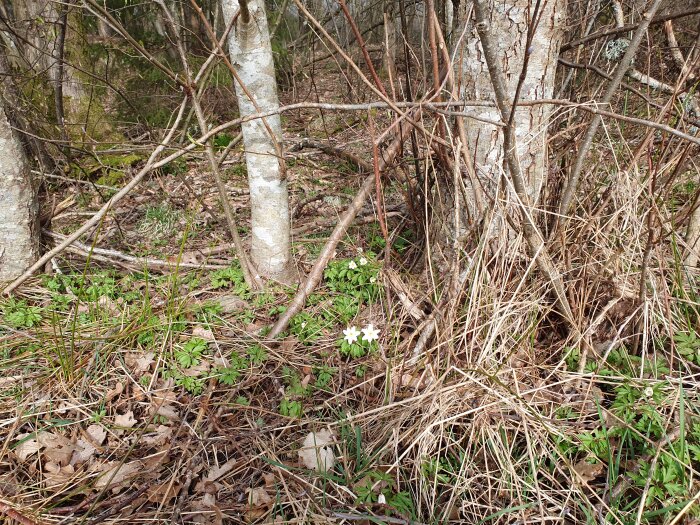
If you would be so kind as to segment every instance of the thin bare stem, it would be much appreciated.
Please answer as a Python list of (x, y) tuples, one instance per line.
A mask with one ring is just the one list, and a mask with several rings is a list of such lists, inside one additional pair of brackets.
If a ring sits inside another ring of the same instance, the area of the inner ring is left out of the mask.
[[(305, 282), (301, 285), (286, 311), (282, 314), (273, 327), (269, 335), (270, 338), (276, 338), (281, 332), (285, 330), (291, 320), (303, 307), (308, 296), (316, 287), (322, 278), (324, 270), (331, 259), (336, 247), (356, 216), (375, 185), (375, 175), (373, 167), (365, 162), (358, 165), (362, 170), (369, 173), (352, 202), (338, 222), (324, 248), (316, 261)], [(399, 152), (403, 142), (412, 128), (407, 125), (396, 137), (384, 154), (378, 168), (380, 172), (385, 170)], [(420, 118), (420, 109), (413, 116), (414, 120)]]
[[(235, 248), (236, 255), (239, 260), (246, 284), (253, 289), (258, 289), (262, 288), (262, 282), (247, 255), (240, 237), (233, 211), (227, 196), (226, 188), (220, 173), (218, 160), (214, 152), (211, 139), (205, 141), (205, 149), (215, 181), (229, 229)], [(178, 28), (169, 10), (163, 0), (157, 0), (169, 24), (175, 40), (175, 45), (181, 60), (188, 84), (193, 86), (193, 78)], [(201, 132), (207, 132), (209, 126), (197, 96), (192, 90), (190, 96)], [(216, 47), (220, 49), (220, 43)]]
[[(560, 228), (566, 219), (579, 183), (580, 176), (583, 170), (584, 163), (602, 119), (599, 115), (595, 115), (591, 121), (583, 138), (571, 172), (564, 188), (559, 206), (559, 219), (557, 223)], [(637, 28), (628, 47), (604, 93), (599, 105), (608, 105), (617, 91), (625, 75), (630, 68), (635, 55), (648, 28), (654, 15), (662, 3), (662, 0), (654, 0), (649, 10), (645, 13), (644, 18)]]

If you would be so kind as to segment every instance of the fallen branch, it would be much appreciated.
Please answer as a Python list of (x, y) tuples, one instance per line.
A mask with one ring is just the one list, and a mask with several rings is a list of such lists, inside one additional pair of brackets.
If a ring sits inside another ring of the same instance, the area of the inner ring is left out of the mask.
[[(335, 223), (335, 219), (331, 217), (305, 224), (301, 226), (292, 229), (293, 235), (298, 236), (314, 230), (320, 230), (331, 227)], [(378, 221), (375, 210), (372, 210), (368, 213), (359, 213), (351, 224), (355, 226), (374, 223)], [(403, 217), (407, 214), (403, 211), (393, 211), (385, 210), (385, 218), (399, 217)]]
[[(94, 247), (86, 245), (75, 240), (67, 249), (67, 251), (99, 259), (116, 264), (129, 267), (150, 268), (174, 268), (178, 267), (183, 268), (208, 269), (216, 270), (229, 267), (226, 265), (202, 264), (172, 261), (142, 257), (131, 256), (115, 250)], [(63, 241), (68, 237), (48, 230), (43, 230), (44, 234), (58, 241)]]
[(19, 512), (9, 505), (1, 501), (0, 502), (0, 514), (5, 514), (9, 519), (17, 522), (22, 525), (42, 525), (44, 522), (30, 518)]

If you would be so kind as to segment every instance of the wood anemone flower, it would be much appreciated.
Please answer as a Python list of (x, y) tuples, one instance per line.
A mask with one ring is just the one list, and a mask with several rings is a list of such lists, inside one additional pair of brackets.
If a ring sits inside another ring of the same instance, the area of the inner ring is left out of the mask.
[(361, 332), (355, 326), (351, 326), (344, 330), (343, 329), (344, 338), (349, 345), (357, 341), (359, 336)]
[(369, 324), (368, 326), (362, 329), (363, 341), (370, 343), (375, 340), (378, 340), (379, 336), (379, 330), (374, 328), (373, 324)]

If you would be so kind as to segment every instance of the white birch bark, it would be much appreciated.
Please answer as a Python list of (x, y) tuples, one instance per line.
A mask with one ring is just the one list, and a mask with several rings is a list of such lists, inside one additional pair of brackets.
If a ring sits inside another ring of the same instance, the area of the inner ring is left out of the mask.
[(684, 260), (685, 265), (693, 269), (698, 265), (700, 250), (700, 203), (698, 202), (700, 199), (695, 199), (697, 200), (693, 203), (694, 209), (690, 217), (688, 226), (687, 226), (685, 238), (687, 248)]
[[(265, 118), (254, 120), (242, 124), (250, 193), (252, 242), (251, 247), (251, 259), (261, 276), (287, 282), (291, 279), (290, 223), (287, 184), (284, 178), (278, 152), (283, 138), (279, 113)], [(279, 106), (272, 51), (264, 4), (264, 0), (247, 0), (250, 19), (246, 24), (240, 15), (229, 36), (229, 51), (232, 64), (244, 85), (245, 90), (236, 82), (235, 88), (241, 117), (262, 112), (275, 111)], [(240, 0), (221, 0), (226, 25), (240, 8)], [(255, 101), (250, 100), (249, 93)]]
[(29, 167), (19, 141), (11, 128), (0, 99), (0, 283), (7, 283), (18, 277), (37, 260), (39, 255), (38, 206), (36, 189), (32, 182)]
[[(532, 41), (527, 72), (518, 101), (527, 101), (552, 98), (557, 61), (566, 11), (566, 2), (562, 0), (542, 0), (541, 5), (541, 17)], [(469, 151), (473, 155), (478, 184), (466, 179), (467, 193), (466, 211), (471, 220), (482, 218), (476, 202), (490, 203), (495, 198), (503, 169), (504, 152), (502, 131), (497, 127), (483, 122), (467, 119), (465, 123)], [(489, 8), (492, 35), (498, 35), (497, 42), (508, 99), (514, 97), (525, 58), (528, 23), (532, 19), (534, 2), (527, 0), (491, 0)], [(531, 105), (517, 107), (515, 118), (515, 129), (519, 161), (526, 180), (530, 203), (536, 207), (547, 171), (546, 145), (548, 120), (551, 112), (549, 105)], [(467, 100), (494, 100), (490, 76), (473, 19), (464, 20), (470, 2), (461, 2), (462, 29), (467, 23), (462, 59), (457, 65), (457, 78), (462, 81), (461, 94)], [(500, 121), (499, 110), (494, 107), (478, 109), (481, 116), (492, 121)], [(511, 202), (515, 197), (514, 192), (508, 191), (502, 196)], [(482, 198), (480, 186), (490, 197)]]

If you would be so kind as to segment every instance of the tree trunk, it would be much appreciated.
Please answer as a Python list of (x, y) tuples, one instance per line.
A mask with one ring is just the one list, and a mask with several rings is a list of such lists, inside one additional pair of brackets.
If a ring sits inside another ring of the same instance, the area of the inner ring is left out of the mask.
[[(287, 185), (284, 175), (284, 161), (281, 155), (282, 130), (279, 113), (265, 118), (249, 121), (242, 124), (250, 193), (252, 242), (251, 247), (251, 259), (261, 276), (286, 282), (292, 280), (290, 240), (290, 222)], [(247, 4), (238, 0), (221, 0), (227, 25), (239, 8), (243, 8), (229, 36), (229, 51), (232, 64), (240, 80), (234, 83), (241, 117), (263, 112), (276, 111), (279, 106), (273, 59), (264, 4), (264, 0), (248, 0)]]
[(12, 130), (0, 100), (0, 283), (10, 282), (19, 276), (39, 258), (38, 211), (37, 193), (30, 174), (29, 167), (17, 136)]
[[(536, 15), (534, 5), (540, 4), (539, 21), (533, 31), (527, 68), (519, 93), (518, 102), (552, 98), (558, 56), (566, 10), (565, 0), (544, 0), (538, 3), (527, 0), (491, 0), (486, 2), (491, 34), (497, 35), (497, 49), (505, 84), (506, 96), (512, 103), (523, 70), (530, 22)], [(461, 232), (450, 231), (449, 237), (459, 236), (467, 225), (484, 219), (484, 210), (494, 205), (507, 213), (516, 197), (512, 187), (503, 188), (501, 183), (506, 180), (502, 175), (508, 171), (504, 164), (504, 142), (502, 128), (480, 121), (465, 119), (467, 145), (474, 162), (477, 180), (463, 180), (466, 188), (461, 206)], [(518, 159), (527, 184), (528, 201), (533, 207), (537, 205), (547, 171), (547, 125), (551, 111), (548, 105), (517, 106), (514, 121)], [(495, 101), (493, 87), (473, 18), (466, 19), (467, 12), (471, 13), (471, 2), (460, 2), (461, 27), (467, 24), (461, 60), (456, 66), (456, 82), (461, 80), (460, 93), (465, 100)], [(473, 111), (483, 118), (493, 121), (501, 121), (498, 108), (480, 107)], [(505, 222), (495, 219), (494, 225), (498, 231)], [(450, 191), (448, 195), (454, 203), (454, 192)]]
[[(76, 72), (69, 64), (74, 63), (84, 67), (81, 48), (83, 44), (82, 35), (76, 34), (74, 29), (82, 26), (81, 13), (73, 9), (72, 21), (68, 23), (70, 5), (47, 0), (19, 0), (14, 3), (14, 17), (16, 29), (22, 38), (18, 49), (28, 63), (33, 74), (47, 76), (54, 93), (55, 109), (57, 124), (63, 133), (62, 139), (66, 140), (67, 136), (66, 125), (74, 120), (84, 121), (80, 106), (85, 96), (85, 92)], [(67, 32), (69, 24), (73, 30)], [(67, 103), (64, 112), (64, 98)]]

